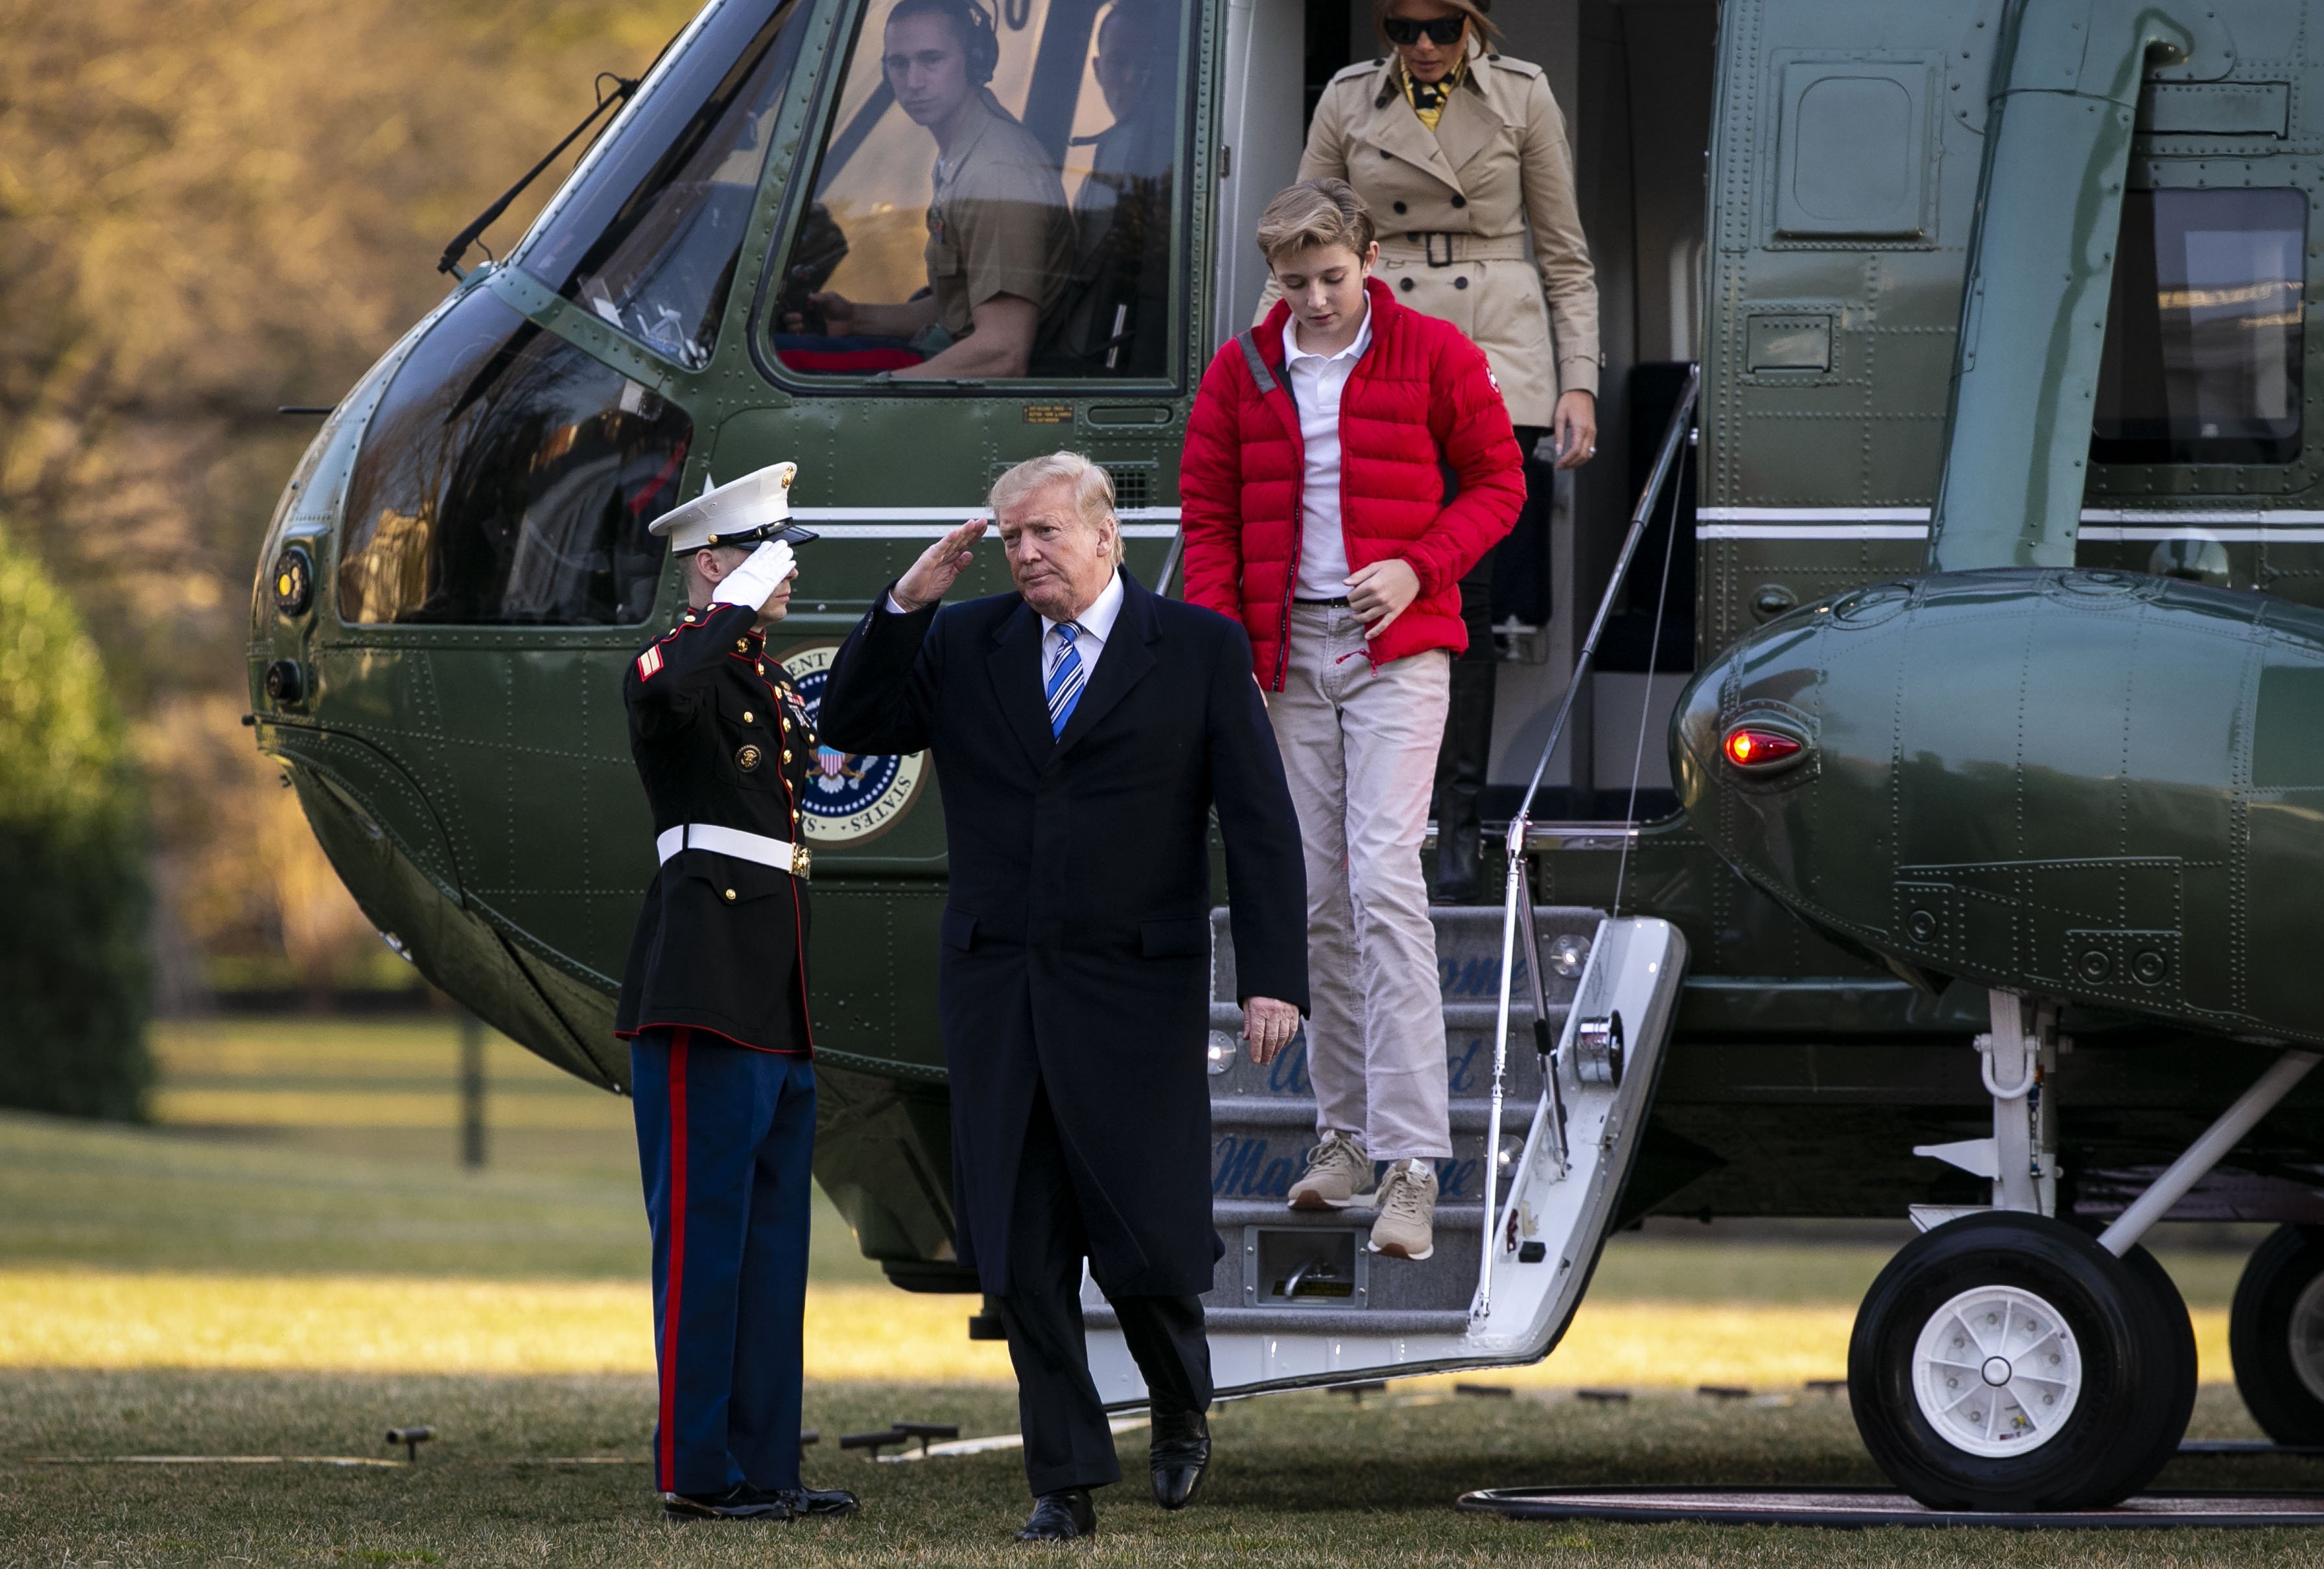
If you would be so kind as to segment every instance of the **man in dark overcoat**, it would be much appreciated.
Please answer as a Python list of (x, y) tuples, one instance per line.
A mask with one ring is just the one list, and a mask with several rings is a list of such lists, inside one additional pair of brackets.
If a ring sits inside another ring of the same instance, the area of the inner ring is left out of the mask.
[(1298, 827), (1241, 627), (1210, 611), (1154, 595), (1122, 569), (1111, 479), (1085, 458), (1063, 453), (1019, 465), (995, 485), (991, 500), (1017, 592), (937, 610), (986, 527), (972, 520), (936, 543), (882, 597), (835, 656), (818, 711), (826, 745), (862, 753), (934, 751), (948, 833), (949, 897), (940, 922), (939, 1003), (952, 1102), (957, 1249), (1000, 1305), (1018, 1378), (1033, 1516), (1019, 1536), (1056, 1540), (1095, 1530), (1089, 1489), (1120, 1480), (1112, 1438), (1087, 1364), (1079, 1301), (1083, 1261), (1113, 1307), (1151, 1399), (1153, 1489), (1166, 1509), (1189, 1501), (1208, 1462), (1211, 1380), (1201, 1301), (1222, 1248), (1212, 1226), (1206, 1052), (1210, 952), (1209, 824), (1214, 811), (1224, 846), (1243, 1031), (1255, 1060), (1268, 1060), (1290, 1038), (1307, 1003), (1304, 871)]

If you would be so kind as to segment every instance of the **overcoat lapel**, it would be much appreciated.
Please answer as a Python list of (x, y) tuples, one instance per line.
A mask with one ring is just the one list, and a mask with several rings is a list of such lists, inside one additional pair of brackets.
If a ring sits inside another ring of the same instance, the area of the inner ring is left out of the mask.
[(1047, 767), (1056, 748), (1044, 701), (1040, 654), (1042, 626), (1039, 615), (1020, 601), (1017, 609), (995, 631), (996, 646), (987, 658), (987, 670), (995, 690), (995, 699), (1036, 771)]
[(1150, 646), (1158, 636), (1158, 620), (1152, 605), (1153, 596), (1123, 567), (1116, 566), (1123, 581), (1124, 599), (1112, 634), (1109, 636), (1086, 686), (1057, 742), (1059, 755), (1070, 749), (1156, 665), (1157, 660)]
[(1456, 176), (1471, 159), (1497, 140), (1503, 124), (1490, 99), (1488, 85), (1480, 73), (1487, 69), (1484, 60), (1472, 58), (1463, 79), (1450, 94), (1434, 134), (1439, 149)]
[(1423, 124), (1403, 96), (1392, 62), (1375, 81), (1374, 107), (1360, 134), (1372, 144), (1430, 173), (1458, 192), (1465, 195), (1452, 163), (1449, 161), (1437, 136)]

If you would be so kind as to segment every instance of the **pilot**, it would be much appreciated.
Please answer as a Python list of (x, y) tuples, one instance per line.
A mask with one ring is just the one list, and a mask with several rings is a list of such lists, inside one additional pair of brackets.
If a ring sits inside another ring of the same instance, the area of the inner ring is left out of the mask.
[(1113, 122), (1107, 130), (1074, 142), (1092, 147), (1092, 170), (1075, 195), (1074, 207), (1079, 252), (1085, 260), (1097, 252), (1129, 205), (1135, 203), (1154, 183), (1168, 179), (1173, 166), (1175, 34), (1179, 23), (1176, 5), (1153, 0), (1114, 0), (1098, 26), (1092, 70)]
[(632, 659), (622, 677), (632, 751), (653, 818), (659, 869), (647, 890), (627, 963), (615, 1032), (631, 1042), (633, 1105), (650, 1232), (659, 1398), (653, 1465), (664, 1511), (677, 1518), (777, 1519), (853, 1513), (852, 1493), (803, 1489), (800, 1477), (801, 1353), (816, 1095), (805, 967), (808, 867), (798, 811), (816, 743), (798, 690), (764, 647), (765, 629), (786, 615), (795, 573), (793, 544), (814, 537), (788, 526), (788, 489), (797, 466), (782, 463), (657, 518), (682, 566), (688, 606), (678, 624)]
[[(886, 372), (897, 378), (1008, 378), (1026, 375), (1039, 327), (1074, 271), (1074, 228), (1056, 166), (1041, 143), (1001, 106), (987, 87), (999, 63), (999, 45), (992, 19), (976, 0), (899, 0), (885, 23), (882, 63), (886, 84), (908, 118), (929, 130), (937, 146), (925, 256), (929, 293), (901, 303), (859, 303), (828, 291), (807, 296), (832, 336), (873, 335), (908, 339), (927, 356), (921, 363)], [(788, 330), (804, 330), (795, 315)]]
[(1172, 0), (1114, 0), (1096, 29), (1092, 70), (1113, 122), (1105, 131), (1073, 141), (1090, 149), (1090, 170), (1073, 199), (1077, 252), (1074, 275), (1056, 312), (1046, 318), (1035, 363), (1045, 373), (1141, 375), (1161, 372), (1167, 308), (1170, 207), (1176, 128), (1174, 69), (1181, 14)]

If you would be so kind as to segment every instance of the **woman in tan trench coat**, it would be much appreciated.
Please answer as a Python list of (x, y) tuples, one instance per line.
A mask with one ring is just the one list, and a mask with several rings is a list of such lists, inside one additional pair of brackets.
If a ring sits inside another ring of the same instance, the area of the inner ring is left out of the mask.
[[(1553, 436), (1556, 468), (1577, 468), (1595, 453), (1599, 358), (1597, 289), (1574, 197), (1573, 166), (1563, 118), (1540, 67), (1500, 54), (1492, 45), (1491, 0), (1374, 0), (1386, 57), (1343, 69), (1327, 86), (1312, 121), (1298, 177), (1345, 179), (1369, 205), (1380, 229), (1379, 274), (1404, 304), (1456, 325), (1485, 351), (1528, 460), (1541, 437)], [(1450, 712), (1436, 776), (1438, 855), (1430, 882), (1436, 899), (1460, 903), (1483, 893), (1479, 802), (1489, 764), (1496, 652), (1490, 631), (1492, 555), (1462, 584), (1470, 647), (1454, 668)], [(1528, 511), (1512, 539), (1545, 531), (1551, 481), (1541, 464), (1528, 461)], [(1260, 315), (1274, 302), (1270, 285)]]

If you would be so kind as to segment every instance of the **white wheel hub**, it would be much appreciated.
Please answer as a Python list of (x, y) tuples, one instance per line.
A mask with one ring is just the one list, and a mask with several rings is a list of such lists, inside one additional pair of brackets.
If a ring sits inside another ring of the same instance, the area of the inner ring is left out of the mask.
[[(2020, 1454), (2039, 1447), (2062, 1429), (2078, 1402), (2082, 1376), (2079, 1347), (2063, 1318), (2043, 1298), (2017, 1288), (1996, 1284), (1978, 1287), (1952, 1298), (1932, 1315), (1918, 1337), (1914, 1354), (1914, 1389), (1921, 1412), (1940, 1436), (1958, 1449), (1984, 1458)], [(2319, 1294), (2319, 1317), (2324, 1320), (2324, 1294)]]
[(2294, 1301), (2289, 1322), (2289, 1349), (2292, 1364), (2307, 1392), (2315, 1399), (2324, 1402), (2324, 1275), (2319, 1275), (2305, 1286)]

